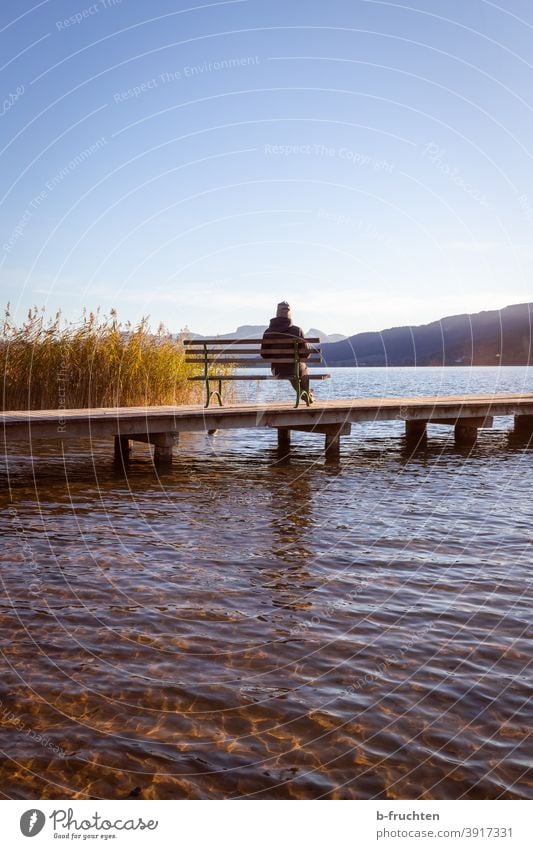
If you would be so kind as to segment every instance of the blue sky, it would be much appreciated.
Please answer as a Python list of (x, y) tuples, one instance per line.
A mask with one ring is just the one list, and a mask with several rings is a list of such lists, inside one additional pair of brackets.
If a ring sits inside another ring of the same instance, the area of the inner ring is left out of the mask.
[(185, 325), (202, 333), (228, 332), (240, 324), (265, 324), (280, 299), (288, 299), (299, 324), (348, 333), (433, 320), (443, 316), (531, 300), (533, 213), (533, 58), (533, 9), (527, 0), (380, 2), (373, 0), (239, 0), (235, 2), (80, 0), (3, 0), (0, 10), (2, 105), (0, 112), (0, 267), (2, 295), (21, 315), (34, 302), (77, 320), (83, 308), (117, 308), (121, 318), (137, 321), (144, 314), (176, 331)]

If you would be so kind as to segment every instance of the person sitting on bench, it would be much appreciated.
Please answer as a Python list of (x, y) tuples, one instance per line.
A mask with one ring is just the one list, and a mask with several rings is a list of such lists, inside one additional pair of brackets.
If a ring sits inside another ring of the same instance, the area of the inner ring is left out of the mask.
[[(261, 349), (261, 357), (272, 359), (276, 356), (287, 359), (287, 355), (269, 355), (267, 341), (271, 346), (277, 340), (286, 342), (289, 337), (301, 338), (302, 342), (299, 346), (299, 360), (306, 360), (310, 354), (310, 349), (304, 338), (304, 330), (292, 323), (291, 308), (287, 301), (282, 301), (277, 306), (276, 316), (270, 320), (269, 326), (263, 335), (263, 343)], [(294, 366), (289, 363), (282, 363), (278, 364), (271, 362), (271, 372), (277, 378), (289, 380), (297, 393), (299, 388), (295, 373)], [(309, 387), (309, 377), (308, 368), (304, 361), (299, 363), (300, 384), (300, 390), (311, 395)]]

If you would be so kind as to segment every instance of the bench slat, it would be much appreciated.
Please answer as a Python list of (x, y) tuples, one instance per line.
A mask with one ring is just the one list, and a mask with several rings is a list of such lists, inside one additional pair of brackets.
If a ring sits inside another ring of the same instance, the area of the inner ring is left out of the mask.
[[(222, 357), (211, 357), (207, 356), (207, 361), (208, 364), (223, 365), (257, 366), (263, 363), (273, 363), (277, 365), (285, 363), (294, 365), (294, 357), (277, 357), (273, 360), (272, 357), (261, 357), (261, 359), (257, 359), (250, 357), (247, 359), (243, 357), (241, 361), (233, 357), (224, 360)], [(310, 357), (307, 360), (301, 359), (301, 363), (322, 363), (322, 357)], [(201, 364), (206, 362), (203, 357), (193, 358), (186, 358), (185, 362), (190, 363), (197, 363)]]
[[(253, 344), (260, 344), (264, 341), (270, 344), (269, 340), (257, 339), (222, 339), (204, 339), (182, 340), (185, 346), (223, 345), (228, 346), (232, 345)], [(298, 341), (316, 344), (320, 344), (320, 339), (314, 337), (304, 338), (293, 336), (290, 334), (286, 334), (286, 340), (289, 344), (292, 341)], [(271, 341), (279, 344), (285, 342), (285, 339), (273, 340)]]
[[(272, 375), (227, 375), (229, 376), (208, 375), (207, 379), (214, 382), (219, 381), (251, 380), (255, 381), (260, 380), (284, 380), (289, 378), (279, 378)], [(311, 374), (307, 375), (310, 380), (323, 380), (332, 378), (330, 374)], [(201, 380), (205, 382), (206, 378), (204, 375), (188, 377), (188, 380), (195, 381)]]
[[(208, 355), (217, 356), (221, 356), (225, 354), (239, 356), (247, 354), (258, 354), (258, 348), (240, 348), (235, 351), (230, 348), (224, 349), (208, 350)], [(274, 348), (270, 346), (266, 346), (269, 354), (283, 354), (287, 355), (293, 351), (293, 346), (288, 346), (281, 348)], [(188, 349), (186, 352), (186, 356), (200, 356), (201, 351)], [(316, 348), (311, 348), (310, 353), (320, 354), (320, 349)]]

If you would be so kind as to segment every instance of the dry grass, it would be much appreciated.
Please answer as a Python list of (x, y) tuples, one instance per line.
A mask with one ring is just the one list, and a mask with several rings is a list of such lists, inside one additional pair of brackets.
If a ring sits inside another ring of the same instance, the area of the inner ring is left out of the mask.
[(5, 314), (0, 345), (3, 369), (3, 410), (15, 410), (182, 404), (201, 402), (202, 381), (189, 382), (186, 378), (198, 372), (194, 365), (186, 364), (183, 344), (175, 339), (161, 326), (153, 333), (146, 318), (135, 326), (120, 323), (114, 310), (108, 317), (97, 313), (84, 314), (80, 323), (66, 323), (59, 313), (52, 319), (47, 317), (43, 309), (31, 308), (25, 322), (19, 327), (12, 321), (8, 304)]

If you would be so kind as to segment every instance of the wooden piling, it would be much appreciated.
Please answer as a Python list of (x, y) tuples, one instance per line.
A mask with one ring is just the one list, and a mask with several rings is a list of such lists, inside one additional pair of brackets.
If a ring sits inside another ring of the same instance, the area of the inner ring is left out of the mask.
[(516, 435), (523, 438), (533, 436), (533, 415), (525, 415), (517, 414), (514, 418), (514, 431)]
[(405, 434), (406, 440), (409, 446), (414, 448), (424, 445), (427, 439), (427, 422), (423, 420), (406, 420), (405, 425)]
[(283, 457), (287, 456), (290, 452), (291, 444), (291, 436), (290, 429), (286, 428), (277, 428), (278, 440), (278, 453)]
[(173, 447), (176, 443), (178, 439), (178, 434), (174, 432), (169, 433), (161, 432), (163, 433), (130, 434), (131, 440), (150, 444), (154, 446), (153, 459), (155, 467), (166, 466), (172, 463), (173, 455)]
[(173, 456), (172, 445), (160, 445), (156, 444), (154, 447), (154, 453), (153, 457), (155, 466), (160, 467), (167, 466), (172, 464)]
[(340, 436), (338, 432), (333, 432), (331, 433), (326, 433), (325, 438), (325, 455), (328, 460), (340, 458)]
[(326, 424), (319, 420), (317, 423), (309, 425), (296, 425), (290, 429), (308, 433), (321, 434), (325, 434), (325, 450), (326, 458), (331, 459), (337, 459), (340, 455), (340, 437), (351, 433), (351, 423), (346, 421), (333, 424)]
[(154, 446), (153, 460), (156, 467), (164, 467), (172, 464), (173, 454), (173, 447), (177, 440), (177, 434), (164, 433), (162, 434), (150, 434), (150, 441)]
[(114, 459), (116, 463), (124, 467), (129, 461), (131, 448), (129, 438), (125, 436), (116, 435), (114, 439)]
[(478, 428), (470, 424), (462, 423), (457, 423), (454, 428), (455, 441), (457, 445), (466, 446), (471, 446), (475, 444), (477, 439), (477, 434)]

